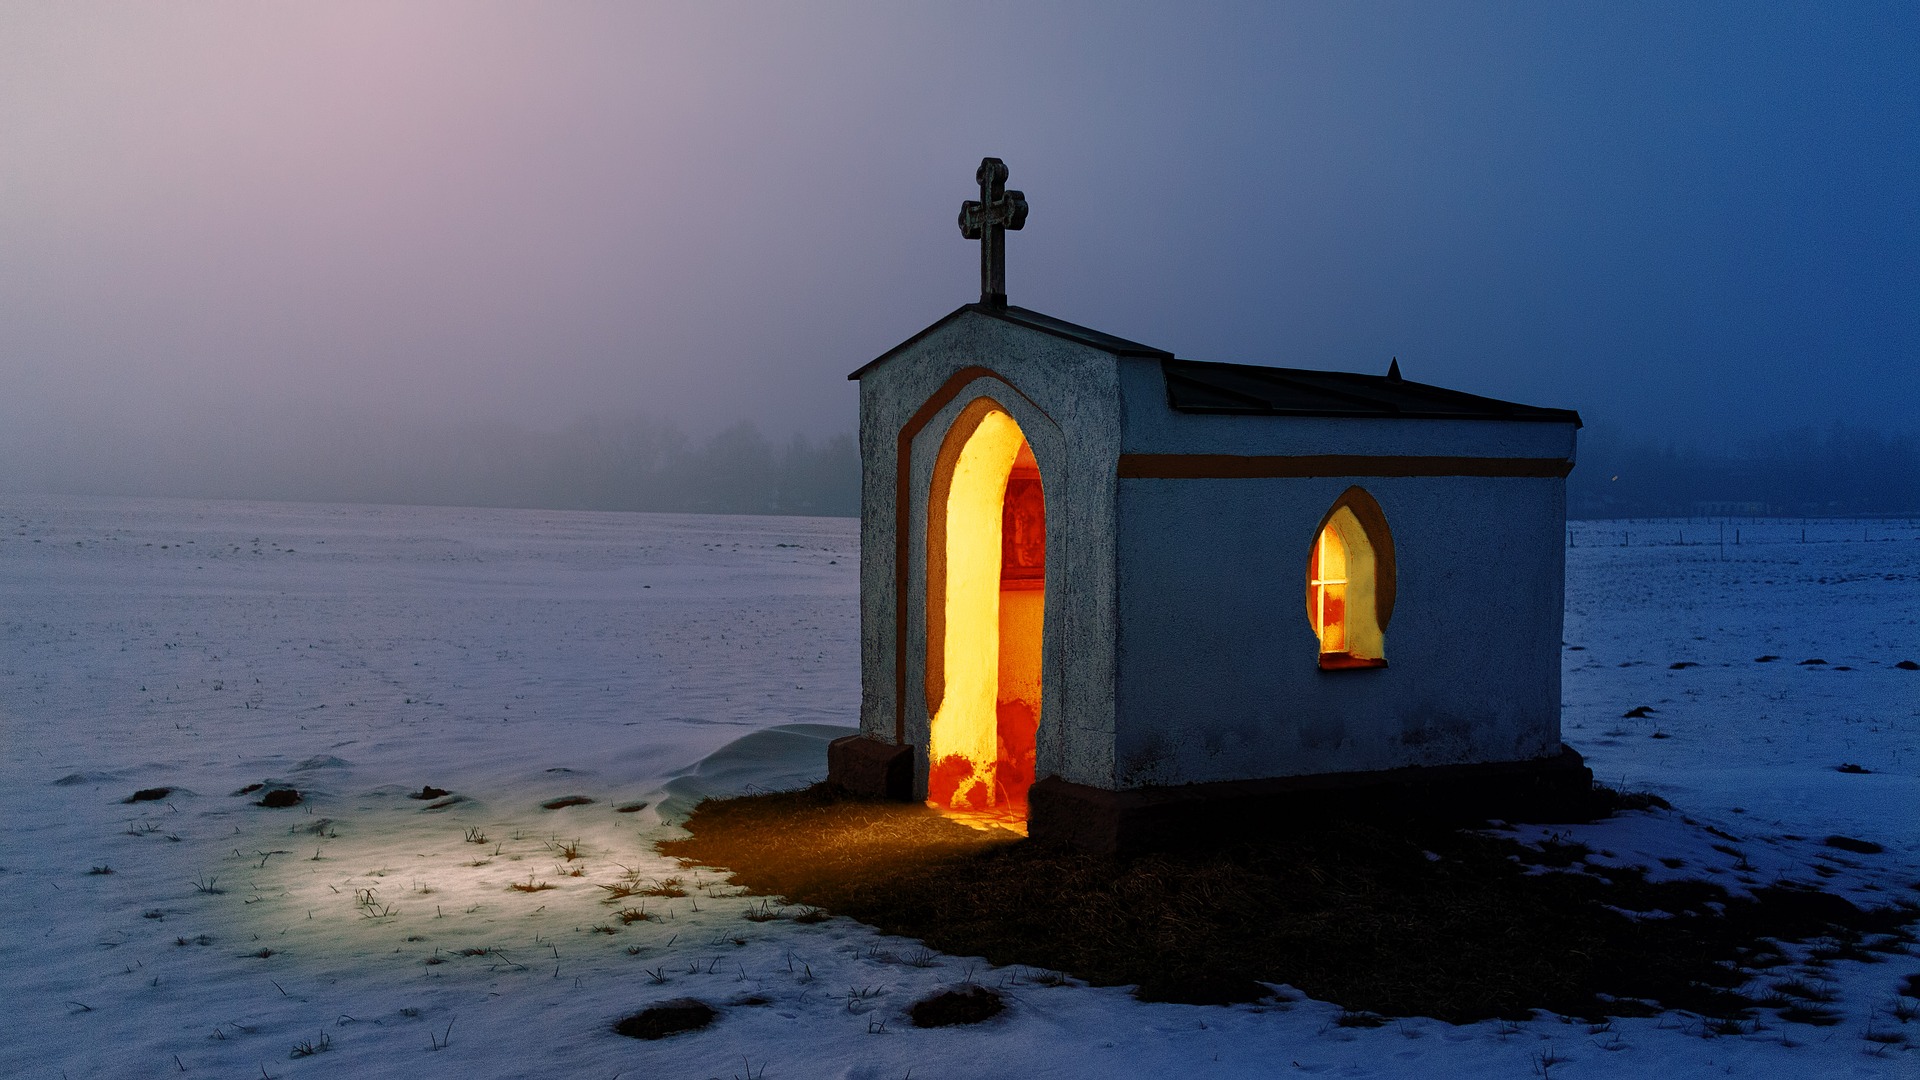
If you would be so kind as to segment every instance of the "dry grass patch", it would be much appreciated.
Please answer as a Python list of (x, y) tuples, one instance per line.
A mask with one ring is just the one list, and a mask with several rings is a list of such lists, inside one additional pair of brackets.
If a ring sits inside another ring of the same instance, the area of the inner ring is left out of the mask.
[[(1292, 834), (1256, 843), (1121, 858), (1077, 853), (957, 824), (922, 806), (852, 801), (824, 788), (702, 803), (686, 824), (692, 837), (660, 844), (665, 854), (732, 872), (730, 882), (760, 894), (850, 917), (953, 954), (1061, 971), (1099, 985), (1137, 985), (1141, 999), (1210, 1003), (1257, 1000), (1282, 981), (1354, 1011), (1470, 1021), (1492, 1017), (1526, 1018), (1536, 1008), (1585, 1018), (1645, 1012), (1644, 1000), (1716, 1017), (1746, 1016), (1755, 1003), (1737, 991), (1750, 977), (1740, 958), (1762, 952), (1765, 939), (1799, 940), (1843, 926), (1885, 933), (1920, 916), (1914, 907), (1863, 912), (1840, 898), (1782, 885), (1758, 891), (1758, 901), (1737, 900), (1705, 880), (1653, 883), (1632, 869), (1528, 874), (1510, 855), (1537, 866), (1540, 852), (1486, 835), (1411, 822), (1302, 821)], [(1634, 920), (1618, 911), (1667, 912), (1671, 917)]]

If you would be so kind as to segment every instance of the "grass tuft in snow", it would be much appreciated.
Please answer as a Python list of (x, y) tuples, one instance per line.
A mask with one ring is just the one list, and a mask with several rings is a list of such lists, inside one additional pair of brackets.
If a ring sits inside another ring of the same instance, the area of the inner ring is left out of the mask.
[(769, 900), (763, 900), (757, 905), (750, 905), (743, 913), (743, 918), (755, 922), (768, 922), (777, 920), (782, 917), (780, 910), (776, 909)]
[(682, 898), (688, 895), (680, 878), (676, 877), (668, 877), (646, 887), (636, 889), (635, 894), (643, 896), (662, 898)]

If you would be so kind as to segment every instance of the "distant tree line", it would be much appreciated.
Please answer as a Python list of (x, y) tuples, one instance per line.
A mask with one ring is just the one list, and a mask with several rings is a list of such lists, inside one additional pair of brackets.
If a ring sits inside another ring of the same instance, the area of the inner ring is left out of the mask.
[(542, 508), (834, 516), (858, 516), (860, 466), (856, 441), (849, 435), (837, 435), (818, 442), (799, 435), (775, 446), (752, 423), (740, 422), (703, 440), (691, 440), (671, 424), (634, 418), (600, 418), (585, 419), (555, 434), (537, 434), (515, 429), (468, 429), (439, 460), (439, 482), (424, 485), (430, 495), (444, 492), (463, 505), (537, 506)]
[(1920, 516), (1920, 437), (1884, 433), (1837, 423), (1825, 429), (1805, 428), (1753, 439), (1731, 449), (1707, 450), (1644, 439), (1623, 439), (1603, 431), (1582, 431), (1577, 465), (1569, 483), (1569, 514), (1578, 518), (1685, 516)]
[(4, 446), (2, 484), (34, 490), (78, 493), (607, 510), (858, 516), (860, 468), (856, 441), (847, 434), (817, 440), (798, 435), (776, 445), (751, 423), (739, 423), (697, 440), (670, 422), (643, 416), (584, 418), (559, 431), (541, 432), (504, 422), (428, 425), (376, 421), (362, 416), (289, 413), (276, 417), (231, 419), (183, 428), (141, 432), (68, 429)]
[[(197, 417), (139, 430), (103, 423), (0, 426), (0, 488), (79, 493), (575, 509), (857, 516), (861, 465), (852, 435), (771, 441), (752, 423), (739, 423), (704, 437), (692, 438), (671, 421), (642, 415), (586, 417), (553, 432), (503, 422), (436, 424), (302, 408), (267, 414)], [(1618, 434), (1598, 424), (1581, 432), (1577, 465), (1569, 479), (1569, 514), (1580, 518), (1749, 515), (1818, 516), (1920, 515), (1920, 438), (1839, 424), (1822, 429), (1799, 429), (1717, 450)]]

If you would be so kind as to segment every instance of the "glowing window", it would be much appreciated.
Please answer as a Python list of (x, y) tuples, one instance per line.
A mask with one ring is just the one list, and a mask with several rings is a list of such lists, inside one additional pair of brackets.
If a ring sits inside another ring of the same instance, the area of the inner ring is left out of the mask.
[(1391, 537), (1378, 504), (1362, 489), (1355, 487), (1343, 494), (1324, 518), (1314, 540), (1308, 561), (1306, 601), (1308, 619), (1319, 642), (1319, 666), (1325, 669), (1385, 667), (1384, 632), (1395, 596), (1395, 567)]
[(1310, 586), (1315, 631), (1320, 640), (1322, 654), (1346, 652), (1345, 615), (1347, 576), (1346, 547), (1335, 528), (1330, 523), (1321, 533), (1314, 547)]

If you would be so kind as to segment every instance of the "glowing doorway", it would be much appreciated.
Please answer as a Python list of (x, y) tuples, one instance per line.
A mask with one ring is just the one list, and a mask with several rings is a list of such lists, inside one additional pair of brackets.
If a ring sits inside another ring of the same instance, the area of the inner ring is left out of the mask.
[(965, 409), (950, 431), (937, 460), (929, 507), (927, 696), (930, 718), (928, 800), (939, 809), (1024, 830), (1028, 790), (1035, 778), (1035, 747), (1041, 707), (1045, 542), (1044, 492), (1037, 463), (1017, 422), (995, 403), (983, 398)]

